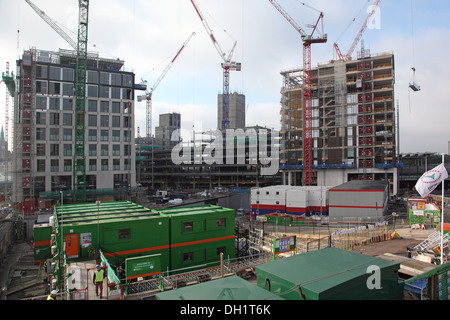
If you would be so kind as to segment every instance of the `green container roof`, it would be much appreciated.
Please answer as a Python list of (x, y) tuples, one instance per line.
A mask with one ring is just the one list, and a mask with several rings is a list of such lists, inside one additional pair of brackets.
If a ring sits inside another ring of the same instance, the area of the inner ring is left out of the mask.
[(274, 295), (268, 291), (257, 286), (237, 276), (230, 276), (205, 282), (198, 284), (156, 294), (156, 298), (160, 300), (270, 300), (285, 300)]
[(97, 223), (98, 220), (101, 223), (118, 221), (146, 219), (160, 216), (149, 209), (135, 203), (128, 201), (119, 201), (115, 202), (101, 202), (98, 206), (94, 203), (79, 204), (57, 205), (54, 206), (54, 211), (59, 222), (62, 216), (62, 222), (65, 227), (72, 225), (92, 223)]
[(368, 275), (367, 270), (369, 266), (376, 265), (381, 269), (392, 266), (397, 265), (397, 271), (400, 266), (398, 262), (393, 262), (383, 259), (358, 253), (331, 247), (315, 251), (305, 253), (267, 263), (259, 266), (255, 268), (257, 275), (261, 271), (300, 286), (305, 289), (318, 294), (345, 283), (364, 275)]
[(219, 213), (229, 211), (233, 211), (233, 209), (226, 208), (218, 206), (212, 205), (199, 205), (201, 206), (179, 207), (171, 208), (157, 209), (153, 209), (152, 212), (165, 216), (172, 217), (176, 216), (189, 215), (203, 214), (212, 213)]

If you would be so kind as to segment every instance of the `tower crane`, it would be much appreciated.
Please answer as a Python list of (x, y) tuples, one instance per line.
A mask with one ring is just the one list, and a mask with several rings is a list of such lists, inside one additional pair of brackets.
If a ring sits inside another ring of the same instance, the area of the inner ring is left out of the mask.
[(227, 56), (223, 51), (213, 34), (212, 30), (207, 23), (198, 7), (198, 6), (194, 0), (190, 0), (195, 9), (204, 27), (216, 49), (219, 54), (223, 60), (221, 66), (223, 70), (223, 92), (222, 96), (223, 102), (222, 130), (225, 130), (229, 128), (229, 72), (233, 70), (234, 71), (241, 71), (241, 63), (237, 62), (231, 61), (232, 56), (236, 46), (236, 40), (231, 50)]
[(29, 0), (25, 0), (41, 18), (45, 21), (65, 40), (77, 51), (76, 60), (75, 85), (75, 142), (73, 164), (73, 175), (72, 179), (73, 191), (73, 202), (86, 202), (86, 168), (85, 145), (85, 115), (86, 93), (87, 50), (88, 42), (88, 24), (89, 0), (78, 0), (79, 7), (78, 20), (78, 37), (76, 43), (49, 17)]
[[(323, 12), (320, 12), (319, 17), (315, 25), (312, 26), (312, 30), (310, 34), (307, 34), (293, 19), (275, 0), (268, 0), (299, 33), (300, 33), (303, 44), (303, 138), (303, 186), (312, 186), (312, 168), (313, 156), (312, 133), (312, 112), (311, 89), (311, 45), (317, 43), (327, 43), (327, 35), (323, 33)], [(321, 34), (317, 36), (313, 36), (316, 31)], [(321, 30), (318, 30), (319, 24), (321, 24)]]
[(184, 43), (175, 56), (163, 71), (162, 73), (150, 90), (146, 89), (145, 94), (137, 97), (137, 100), (140, 102), (146, 99), (146, 131), (147, 137), (152, 137), (152, 95), (154, 91), (158, 86), (167, 73), (170, 69), (178, 57), (191, 39), (195, 34), (195, 32), (193, 32)]
[(342, 54), (337, 43), (336, 42), (333, 44), (338, 60), (345, 60), (351, 57), (352, 54), (360, 40), (361, 40), (362, 36), (367, 28), (368, 23), (378, 8), (379, 4), (382, 0), (375, 0), (368, 15), (365, 20), (358, 33), (350, 47), (348, 51), (345, 55)]
[(57, 23), (50, 18), (50, 17), (46, 15), (44, 11), (37, 7), (34, 3), (29, 0), (25, 0), (36, 13), (51, 27), (75, 50), (77, 49), (77, 43), (68, 35), (66, 33), (63, 29), (59, 27)]

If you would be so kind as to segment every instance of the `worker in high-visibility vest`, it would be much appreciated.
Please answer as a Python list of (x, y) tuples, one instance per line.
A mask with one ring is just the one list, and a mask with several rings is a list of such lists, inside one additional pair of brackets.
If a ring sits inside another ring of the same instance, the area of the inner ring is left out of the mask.
[(100, 299), (102, 299), (103, 287), (104, 273), (104, 269), (99, 266), (101, 265), (97, 264), (96, 267), (97, 268), (94, 273), (93, 281), (95, 285), (96, 289), (96, 295), (99, 296), (99, 292), (98, 292), (100, 289)]
[(55, 300), (56, 298), (57, 292), (56, 290), (52, 290), (48, 297), (47, 296), (47, 300)]

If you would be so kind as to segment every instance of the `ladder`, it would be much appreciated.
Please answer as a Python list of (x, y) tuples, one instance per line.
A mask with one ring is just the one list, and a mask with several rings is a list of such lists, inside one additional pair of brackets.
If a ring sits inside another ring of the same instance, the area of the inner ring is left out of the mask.
[[(435, 248), (436, 247), (441, 245), (441, 232), (439, 231), (435, 231), (429, 235), (427, 239), (415, 246), (414, 249), (418, 251), (424, 251)], [(448, 244), (450, 237), (450, 233), (446, 233), (443, 237), (443, 246), (444, 248), (449, 245)]]

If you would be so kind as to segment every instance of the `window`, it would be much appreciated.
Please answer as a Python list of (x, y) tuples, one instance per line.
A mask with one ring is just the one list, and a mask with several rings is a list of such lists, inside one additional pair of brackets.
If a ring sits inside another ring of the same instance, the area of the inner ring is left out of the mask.
[(104, 84), (109, 85), (110, 83), (110, 75), (109, 73), (101, 72), (100, 73), (100, 84)]
[(131, 170), (131, 160), (129, 159), (124, 159), (124, 170)]
[(37, 172), (45, 172), (45, 160), (37, 160)]
[(113, 159), (113, 170), (120, 170), (120, 159)]
[(74, 96), (74, 85), (70, 83), (63, 83), (63, 87), (62, 94), (66, 96)]
[(36, 109), (46, 110), (47, 108), (47, 99), (46, 97), (36, 96), (36, 100), (35, 101), (36, 105)]
[(101, 141), (108, 141), (109, 139), (109, 130), (101, 130), (100, 142)]
[(97, 98), (98, 96), (98, 86), (94, 85), (88, 85), (87, 88), (87, 96), (90, 97)]
[(59, 125), (59, 113), (49, 113), (50, 125)]
[(115, 156), (120, 156), (120, 145), (113, 145), (112, 148), (113, 146), (112, 155)]
[(98, 84), (99, 80), (99, 76), (97, 71), (88, 71), (87, 74), (87, 82), (90, 83), (94, 84)]
[(59, 140), (59, 128), (50, 128), (50, 140), (55, 141)]
[(118, 102), (112, 102), (112, 113), (120, 113), (120, 103)]
[(108, 159), (102, 159), (101, 162), (101, 170), (103, 171), (107, 171), (109, 166), (108, 161)]
[(193, 222), (184, 222), (183, 225), (183, 232), (192, 232), (193, 230)]
[(47, 81), (36, 81), (36, 93), (41, 94), (47, 94), (48, 92), (48, 86)]
[(72, 171), (72, 160), (70, 159), (64, 159), (64, 170), (65, 172), (69, 172)]
[(50, 166), (51, 172), (58, 172), (59, 170), (59, 159), (52, 159), (51, 162)]
[(89, 129), (88, 132), (88, 141), (97, 141), (97, 130), (93, 129)]
[(109, 99), (110, 98), (110, 94), (109, 93), (110, 89), (109, 87), (101, 86), (100, 85), (99, 96), (101, 98), (105, 98)]
[(68, 81), (74, 81), (74, 69), (64, 68), (63, 69), (63, 79), (61, 80)]
[(50, 66), (49, 69), (49, 78), (53, 80), (61, 80), (61, 68), (57, 67)]
[(121, 81), (122, 83), (121, 75), (119, 74), (112, 73), (111, 76), (111, 85), (117, 86), (121, 86)]
[(107, 101), (100, 101), (100, 112), (103, 112), (108, 113), (109, 111), (109, 102)]
[(112, 141), (118, 142), (119, 140), (120, 142), (120, 130), (112, 130)]
[(120, 116), (112, 116), (112, 127), (120, 127)]
[(125, 130), (123, 134), (124, 136), (124, 141), (126, 142), (130, 142), (131, 140), (131, 131), (129, 131)]
[(88, 100), (88, 111), (91, 112), (97, 112), (97, 101), (95, 100)]
[(109, 145), (106, 145), (102, 144), (101, 147), (101, 156), (108, 156)]
[(131, 154), (131, 145), (124, 145), (124, 156), (130, 156)]
[(36, 77), (39, 78), (47, 78), (48, 76), (48, 68), (47, 66), (37, 65), (36, 70)]
[(72, 126), (72, 114), (68, 113), (63, 113), (63, 125), (70, 126)]
[(97, 145), (95, 144), (89, 144), (88, 150), (89, 150), (88, 152), (89, 156), (97, 156)]
[(49, 94), (56, 95), (60, 95), (61, 93), (61, 84), (58, 82), (49, 82)]
[(63, 156), (72, 156), (72, 145), (70, 144), (64, 144), (63, 147)]
[(59, 156), (59, 144), (50, 144), (50, 156)]
[(72, 129), (68, 129), (64, 128), (63, 131), (63, 140), (66, 141), (72, 141)]
[(183, 262), (188, 262), (193, 260), (193, 252), (187, 252), (189, 253), (184, 253), (183, 256)]
[(132, 87), (133, 81), (133, 79), (131, 75), (124, 74), (126, 75), (122, 75), (122, 83), (124, 87)]
[(95, 115), (88, 115), (88, 126), (92, 126), (96, 127), (97, 125), (97, 116)]
[(60, 99), (56, 97), (51, 97), (49, 100), (49, 109), (52, 110), (60, 110)]
[(111, 90), (111, 98), (114, 99), (120, 99), (120, 88), (112, 87)]
[(45, 125), (46, 123), (46, 113), (42, 112), (36, 112), (36, 124), (38, 124)]
[(121, 229), (123, 230), (119, 230), (118, 235), (119, 240), (126, 240), (130, 239), (130, 229)]
[(124, 120), (123, 123), (123, 127), (126, 128), (131, 128), (131, 117), (124, 117), (123, 120)]
[(219, 257), (221, 253), (224, 254), (225, 254), (226, 251), (226, 247), (218, 247), (216, 251), (216, 252)]
[(45, 144), (36, 144), (36, 155), (39, 156), (45, 156)]
[(100, 126), (103, 127), (109, 127), (109, 116), (105, 115), (101, 115), (100, 118)]
[(225, 227), (225, 218), (218, 218), (217, 221), (216, 225), (218, 228)]
[(63, 105), (62, 109), (65, 110), (73, 110), (73, 100), (71, 99), (64, 98), (63, 101)]
[(97, 160), (95, 159), (89, 159), (89, 170), (92, 171), (96, 171), (97, 169)]

